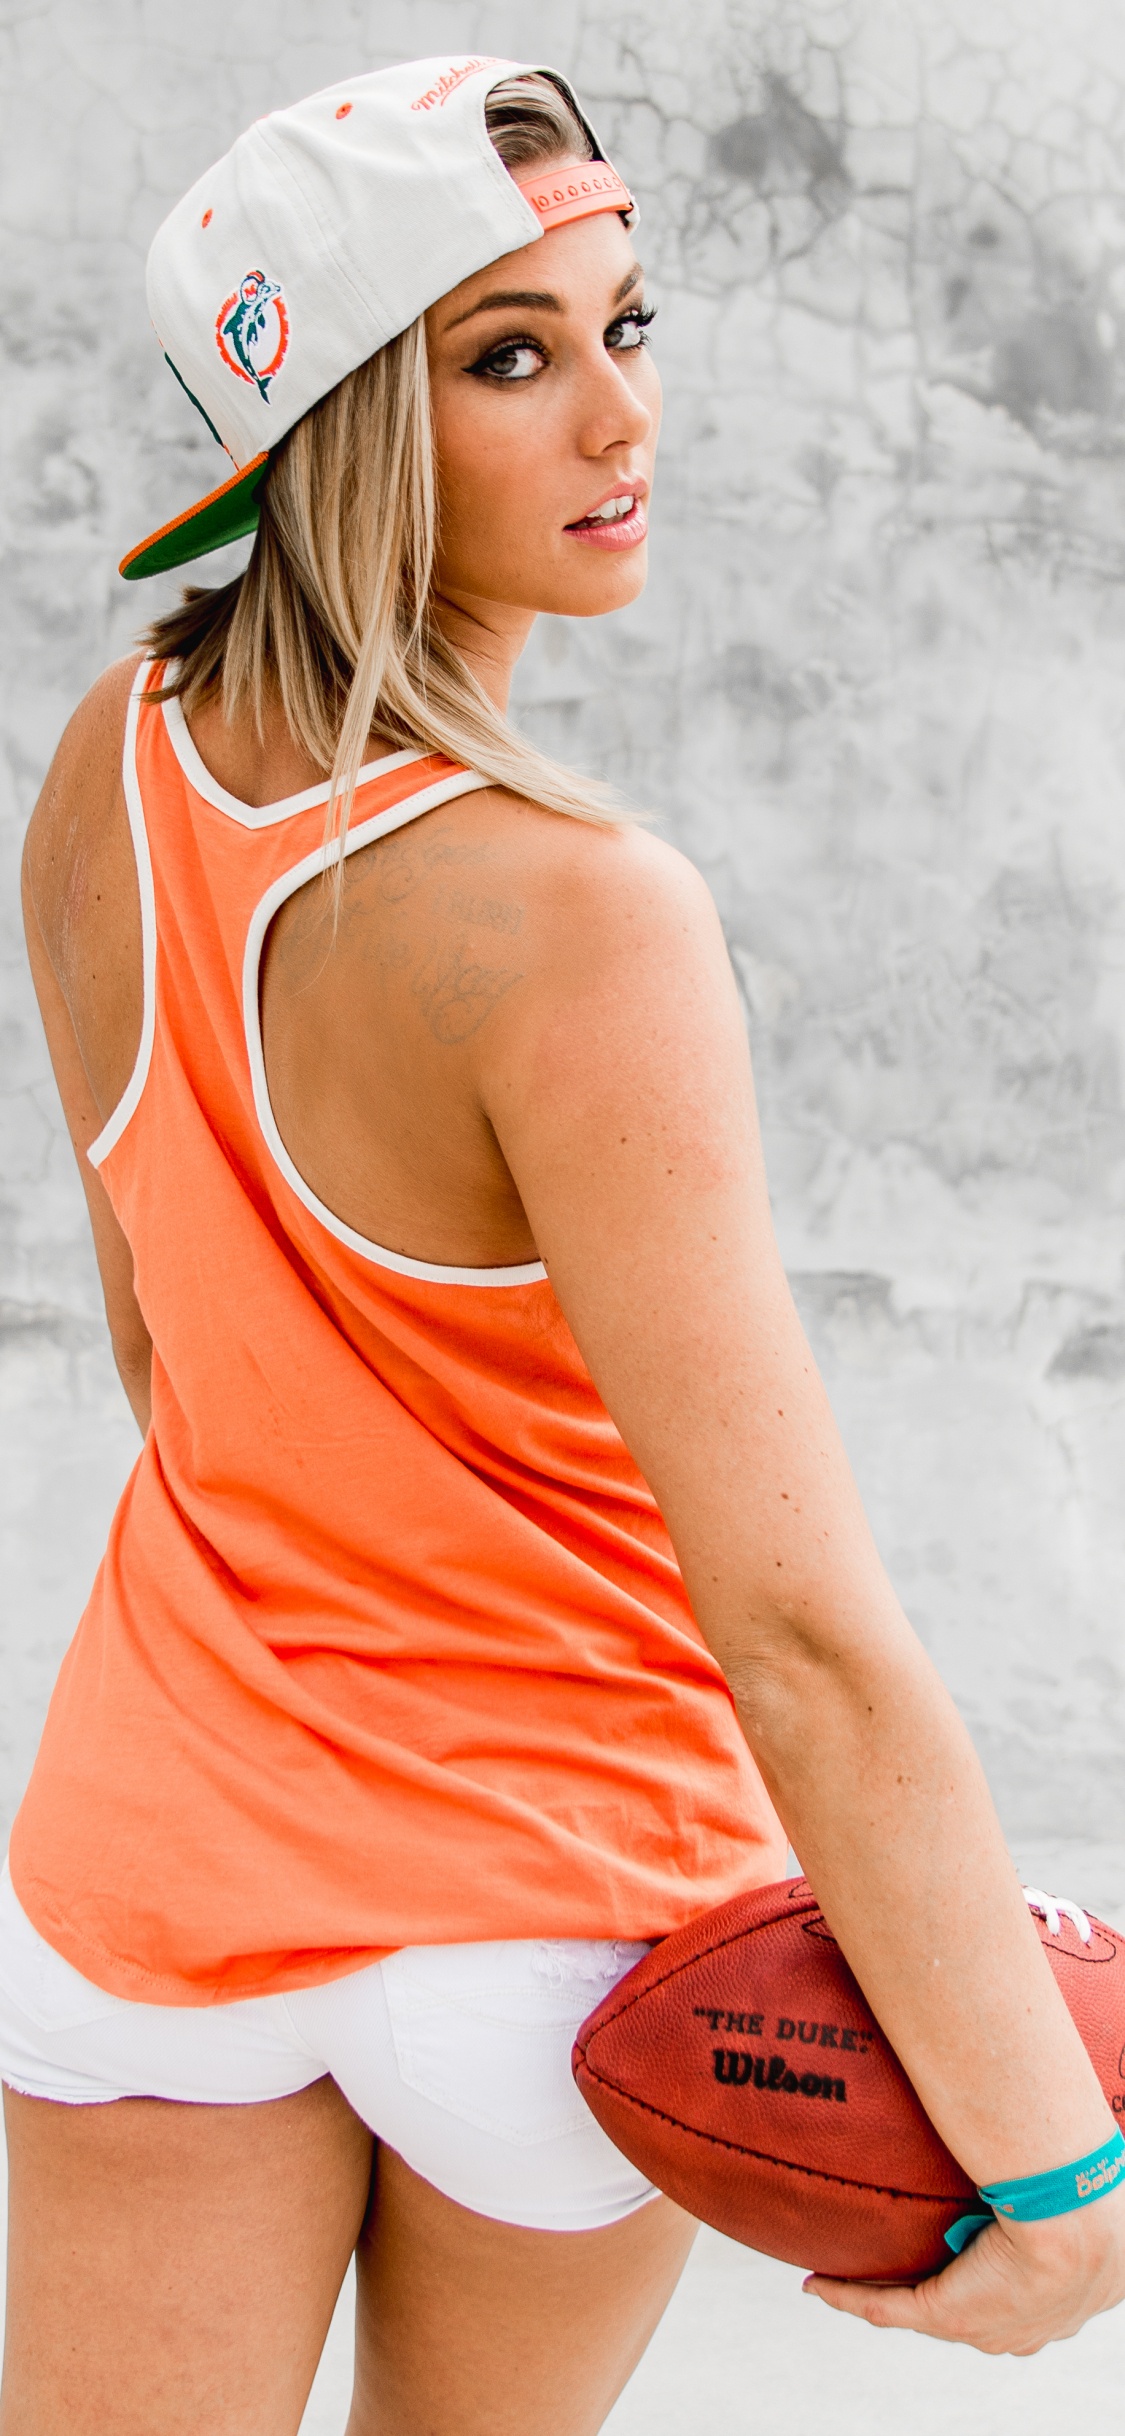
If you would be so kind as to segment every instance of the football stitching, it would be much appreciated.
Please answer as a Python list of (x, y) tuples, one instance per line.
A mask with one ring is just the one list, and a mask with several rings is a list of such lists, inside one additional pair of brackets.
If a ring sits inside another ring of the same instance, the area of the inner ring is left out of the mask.
[[(675, 1961), (658, 1977), (647, 1982), (645, 1989), (622, 1996), (618, 2005), (613, 2004), (612, 1996), (605, 2000), (605, 2008), (599, 2007), (600, 2027), (620, 2019), (627, 2011), (696, 1963), (764, 1930), (778, 1926), (783, 1921), (802, 1917), (799, 1908), (778, 1912), (770, 1920), (756, 1923), (750, 1929), (738, 1928), (704, 1948), (698, 1948), (685, 1960)], [(1105, 1923), (1090, 1915), (1097, 1929), (1110, 1938), (1115, 1949), (1125, 1947), (1125, 1941)], [(814, 1899), (809, 1905), (809, 1912), (822, 1921), (824, 1916)], [(854, 1981), (854, 1974), (833, 1937), (845, 1968)], [(1085, 1956), (1073, 1956), (1068, 1949), (1062, 1958), (1086, 1960)], [(863, 2002), (867, 2003), (857, 1981), (857, 1989)], [(807, 1931), (810, 1922), (802, 1919), (802, 1925)], [(585, 2057), (585, 2049), (579, 2045), (579, 2050)]]
[[(620, 2001), (614, 2004), (612, 1995), (597, 2009), (600, 2029), (622, 2019), (625, 2013), (697, 1963), (786, 1920), (801, 1918), (800, 1910), (777, 1912), (770, 1920), (754, 1924), (750, 1929), (738, 1928), (704, 1948), (698, 1948), (686, 1959), (674, 1962), (656, 1978), (649, 1980), (642, 1990), (620, 1995)], [(1109, 1957), (1099, 1956), (1092, 1958), (1101, 1961), (1118, 1958), (1118, 1950), (1125, 1947), (1125, 1939), (1091, 1914), (1097, 1929), (1110, 1938), (1114, 1951)], [(823, 1912), (813, 1900), (808, 1907), (811, 1915), (823, 1921)], [(855, 1981), (850, 1966), (834, 1938), (843, 1966)], [(1068, 1949), (1061, 1958), (1065, 1960), (1087, 1960), (1085, 1955), (1073, 1956)], [(587, 2051), (580, 2037), (575, 2045), (585, 2061)], [(861, 2001), (868, 2004), (858, 1983), (854, 1981)], [(809, 1921), (802, 1919), (802, 1926), (808, 1931)]]
[[(755, 1924), (750, 1929), (738, 1928), (704, 1948), (696, 1948), (687, 1959), (673, 1962), (658, 1978), (648, 1981), (643, 1989), (621, 1997), (620, 2003), (614, 2006), (612, 1996), (604, 2001), (604, 2007), (597, 2008), (600, 2028), (620, 2019), (632, 2007), (643, 2002), (658, 1989), (682, 1973), (695, 1967), (696, 1963), (783, 1921), (801, 1917), (797, 1911), (780, 1912), (771, 1920)], [(844, 1967), (854, 1979), (846, 1959), (841, 1953)], [(856, 1982), (857, 1989), (863, 2003), (868, 2004)], [(585, 2056), (585, 2050), (579, 2043), (579, 2051)], [(814, 1904), (809, 1907), (815, 1912), (819, 1908)]]
[(772, 1920), (755, 1924), (749, 1929), (739, 1927), (705, 1947), (695, 1948), (687, 1959), (673, 1962), (658, 1978), (649, 1982), (644, 1990), (624, 1998), (620, 2007), (622, 2013), (634, 2004), (641, 2001), (657, 1988), (710, 1955), (722, 1952), (728, 1946), (759, 1933), (764, 1929), (778, 1926), (781, 1921), (799, 1917), (797, 1912), (778, 1913)]
[(975, 2196), (973, 2185), (963, 2194), (940, 2194), (902, 2190), (890, 2185), (872, 2185), (774, 2156), (695, 2128), (637, 2098), (587, 2067), (590, 2079), (622, 2100), (626, 2105), (648, 2114), (695, 2139), (704, 2140), (742, 2158), (753, 2158), (786, 2171), (803, 2173), (810, 2178), (865, 2193), (944, 2206), (961, 2205), (966, 2196)]

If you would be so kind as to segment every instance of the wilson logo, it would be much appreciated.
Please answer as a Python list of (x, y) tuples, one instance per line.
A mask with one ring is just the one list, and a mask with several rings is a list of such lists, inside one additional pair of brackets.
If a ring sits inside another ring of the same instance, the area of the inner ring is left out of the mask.
[(253, 269), (242, 278), (238, 289), (223, 302), (215, 321), (216, 342), (226, 366), (237, 377), (255, 386), (264, 401), (269, 402), (270, 385), (284, 362), (289, 340), (289, 321), (281, 286), (270, 280), (262, 269)]
[(778, 2091), (788, 2095), (800, 2094), (808, 2098), (820, 2098), (845, 2103), (847, 2095), (845, 2079), (808, 2071), (799, 2075), (789, 2067), (785, 2057), (775, 2054), (768, 2058), (742, 2050), (715, 2049), (713, 2053), (714, 2078), (719, 2082), (734, 2087), (752, 2086), (758, 2090)]
[(489, 67), (500, 63), (492, 57), (475, 57), (459, 67), (445, 73), (429, 88), (410, 104), (412, 112), (426, 111), (443, 106), (454, 91), (467, 79)]

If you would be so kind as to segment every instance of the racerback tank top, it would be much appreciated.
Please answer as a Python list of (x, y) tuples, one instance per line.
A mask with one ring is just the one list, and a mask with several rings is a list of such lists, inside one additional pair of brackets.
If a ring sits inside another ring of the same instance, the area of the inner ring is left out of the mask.
[[(195, 2005), (319, 1983), (408, 1944), (548, 1936), (654, 1938), (785, 1867), (785, 1841), (737, 1725), (728, 1689), (695, 1624), (661, 1514), (596, 1392), (541, 1264), (467, 1270), (410, 1259), (364, 1239), (317, 1199), (288, 1156), (269, 1104), (259, 1022), (259, 961), (270, 920), (287, 897), (326, 866), (324, 786), (258, 809), (226, 794), (203, 767), (178, 702), (144, 703), (163, 673), (146, 664), (130, 699), (123, 773), (143, 908), (144, 1014), (140, 1051), (125, 1095), (91, 1151), (134, 1255), (137, 1298), (153, 1340), (153, 1424), (118, 1507), (93, 1592), (64, 1662), (10, 1850), (18, 1899), (47, 1941), (105, 1990), (148, 2001)], [(362, 773), (346, 848), (350, 854), (485, 782), (437, 755), (403, 751)]]

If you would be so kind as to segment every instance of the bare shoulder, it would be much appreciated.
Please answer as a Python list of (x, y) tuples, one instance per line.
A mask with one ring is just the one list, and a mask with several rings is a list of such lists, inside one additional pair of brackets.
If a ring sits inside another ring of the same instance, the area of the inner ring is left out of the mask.
[(497, 792), (479, 807), (489, 881), (499, 901), (519, 908), (518, 982), (499, 999), (494, 1021), (480, 1030), (476, 1070), (486, 1106), (498, 1111), (497, 1092), (530, 1084), (556, 1110), (577, 1094), (584, 1106), (593, 1085), (604, 1095), (616, 1090), (683, 1103), (745, 1090), (748, 1077), (747, 1047), (735, 982), (714, 900), (701, 875), (683, 854), (638, 823), (596, 824), (542, 811)]
[(102, 914), (127, 951), (138, 916), (136, 877), (121, 775), (122, 753), (129, 695), (141, 660), (139, 654), (113, 664), (98, 678), (71, 717), (60, 740), (29, 823), (22, 863), (26, 921), (36, 926), (49, 959), (69, 997), (76, 977), (76, 959), (84, 965), (79, 936), (86, 916)]
[(24, 855), (25, 886), (49, 949), (69, 904), (74, 872), (113, 828), (117, 812), (123, 813), (121, 766), (128, 700), (141, 659), (137, 654), (111, 665), (95, 682), (71, 716), (56, 749), (29, 824)]
[(476, 799), (488, 837), (488, 859), (496, 874), (518, 889), (537, 950), (553, 962), (577, 957), (586, 969), (594, 961), (643, 958), (648, 952), (665, 955), (677, 939), (687, 960), (722, 950), (722, 936), (714, 901), (704, 879), (688, 858), (646, 826), (627, 820), (609, 825), (549, 812), (496, 788)]
[(53, 758), (34, 816), (48, 818), (57, 811), (59, 799), (77, 784), (92, 794), (100, 793), (100, 782), (119, 779), (128, 700), (142, 657), (133, 655), (112, 664), (99, 676), (70, 717)]

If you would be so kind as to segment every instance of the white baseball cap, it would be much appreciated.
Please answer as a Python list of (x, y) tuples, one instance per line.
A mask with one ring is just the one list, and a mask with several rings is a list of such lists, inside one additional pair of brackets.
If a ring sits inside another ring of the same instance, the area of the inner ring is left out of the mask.
[[(635, 219), (634, 201), (608, 162), (566, 79), (556, 71), (489, 57), (460, 55), (407, 63), (342, 82), (260, 120), (197, 182), (158, 229), (147, 260), (147, 292), (152, 321), (171, 368), (237, 469), (232, 477), (128, 553), (119, 571), (131, 579), (173, 568), (254, 530), (258, 520), (257, 494), (273, 447), (330, 389), (465, 278), (566, 220), (609, 209)], [(596, 156), (586, 164), (517, 179), (498, 156), (485, 125), (488, 92), (512, 75), (547, 75), (573, 107)]]

